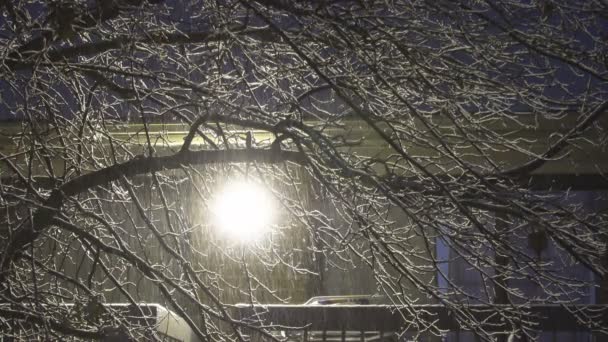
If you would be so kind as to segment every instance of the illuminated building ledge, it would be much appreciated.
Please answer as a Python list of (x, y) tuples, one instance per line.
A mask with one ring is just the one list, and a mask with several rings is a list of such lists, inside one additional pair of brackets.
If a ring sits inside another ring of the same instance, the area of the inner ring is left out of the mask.
[[(454, 314), (445, 307), (440, 305), (413, 305), (406, 308), (397, 308), (383, 305), (257, 305), (237, 304), (234, 308), (235, 312), (234, 318), (253, 323), (261, 319), (264, 325), (275, 325), (285, 327), (297, 327), (313, 331), (331, 330), (336, 331), (400, 331), (407, 327), (408, 331), (416, 331), (416, 326), (405, 323), (413, 320), (412, 311), (428, 322), (433, 322), (438, 329), (446, 331), (454, 331), (471, 330), (458, 323)], [(533, 322), (536, 330), (549, 331), (586, 331), (595, 330), (577, 321), (572, 312), (585, 313), (595, 327), (608, 328), (608, 305), (534, 305), (515, 310), (512, 307), (501, 306), (511, 312), (505, 314), (512, 316), (516, 313), (527, 322)], [(485, 322), (482, 328), (487, 332), (513, 331), (511, 327), (503, 322), (495, 313), (496, 308), (501, 305), (490, 307), (486, 305), (466, 305), (476, 320)]]

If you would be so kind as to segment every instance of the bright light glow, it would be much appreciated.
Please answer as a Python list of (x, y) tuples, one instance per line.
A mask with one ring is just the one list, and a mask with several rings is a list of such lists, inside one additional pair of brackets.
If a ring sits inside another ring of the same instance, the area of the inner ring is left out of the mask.
[(230, 238), (242, 242), (254, 241), (265, 235), (269, 231), (274, 219), (275, 213), (273, 200), (269, 192), (261, 186), (251, 182), (236, 182), (228, 184), (223, 188), (215, 199), (211, 208), (214, 218), (214, 223), (216, 227), (221, 233), (226, 235)]

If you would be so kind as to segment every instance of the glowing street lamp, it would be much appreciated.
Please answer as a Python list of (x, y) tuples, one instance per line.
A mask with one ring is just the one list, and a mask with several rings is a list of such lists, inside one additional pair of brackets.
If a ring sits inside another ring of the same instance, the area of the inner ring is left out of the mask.
[(255, 241), (259, 239), (269, 232), (275, 216), (275, 205), (272, 197), (268, 190), (253, 182), (239, 181), (228, 183), (218, 194), (211, 206), (214, 225), (220, 232), (231, 239), (243, 242)]

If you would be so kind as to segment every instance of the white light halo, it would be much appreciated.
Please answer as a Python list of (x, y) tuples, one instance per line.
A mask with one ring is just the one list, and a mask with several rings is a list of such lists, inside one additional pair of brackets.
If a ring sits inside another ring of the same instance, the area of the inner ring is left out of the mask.
[(220, 233), (231, 239), (241, 242), (245, 242), (254, 241), (259, 239), (269, 232), (275, 216), (275, 208), (273, 198), (267, 189), (251, 181), (234, 181), (225, 185), (219, 192), (215, 198), (211, 207), (213, 218), (213, 223)]

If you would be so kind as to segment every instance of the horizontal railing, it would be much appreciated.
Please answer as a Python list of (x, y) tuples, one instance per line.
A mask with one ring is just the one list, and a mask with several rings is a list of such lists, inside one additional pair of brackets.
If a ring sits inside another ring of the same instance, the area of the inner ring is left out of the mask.
[[(251, 323), (269, 326), (299, 328), (311, 331), (401, 331), (406, 327), (409, 331), (416, 330), (416, 322), (424, 321), (433, 323), (434, 327), (444, 331), (464, 331), (471, 330), (471, 326), (464, 322), (481, 322), (475, 326), (489, 332), (513, 331), (513, 327), (510, 322), (526, 322), (526, 326), (539, 331), (595, 331), (608, 329), (608, 305), (535, 305), (523, 307), (472, 305), (468, 306), (464, 317), (441, 305), (416, 305), (405, 307), (398, 307), (382, 305), (337, 305), (333, 306), (313, 305), (253, 305), (239, 304), (234, 307), (236, 318)], [(584, 321), (580, 320), (584, 316)]]

